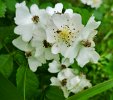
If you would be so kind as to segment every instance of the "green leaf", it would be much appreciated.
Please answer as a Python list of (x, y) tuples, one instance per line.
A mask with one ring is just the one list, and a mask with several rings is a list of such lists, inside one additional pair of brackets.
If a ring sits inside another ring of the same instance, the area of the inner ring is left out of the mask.
[(0, 55), (0, 71), (5, 77), (9, 77), (11, 74), (13, 70), (13, 58), (9, 55)]
[(94, 13), (95, 18), (98, 20), (102, 20), (103, 16), (102, 12), (101, 12), (97, 10), (95, 10)]
[(52, 86), (51, 86), (47, 88), (46, 93), (44, 99), (45, 100), (65, 100), (62, 90), (58, 87)]
[(3, 46), (1, 42), (0, 40), (0, 50)]
[(8, 10), (14, 12), (15, 10), (15, 4), (18, 2), (15, 0), (5, 0), (6, 5)]
[(0, 0), (0, 17), (5, 17), (6, 7), (5, 3)]
[(19, 91), (23, 94), (24, 98), (24, 100), (29, 99), (31, 100), (31, 98), (37, 96), (39, 84), (38, 78), (36, 76), (28, 67), (24, 67), (22, 66), (18, 68), (16, 76), (17, 83), (17, 87)]
[(90, 88), (79, 93), (74, 95), (74, 96), (69, 97), (67, 100), (84, 100), (94, 96), (95, 95), (105, 91), (113, 87), (113, 79), (111, 80), (109, 80), (104, 82), (92, 87), (93, 88)]
[(27, 1), (28, 6), (30, 6), (34, 4), (40, 5), (39, 4), (39, 0), (29, 0), (31, 1)]
[(14, 30), (14, 26), (6, 26), (4, 27), (0, 27), (0, 41), (4, 43), (2, 44), (11, 43), (12, 43), (12, 41), (15, 37)]
[(7, 79), (0, 73), (0, 100), (23, 100), (23, 98), (17, 90), (15, 86)]

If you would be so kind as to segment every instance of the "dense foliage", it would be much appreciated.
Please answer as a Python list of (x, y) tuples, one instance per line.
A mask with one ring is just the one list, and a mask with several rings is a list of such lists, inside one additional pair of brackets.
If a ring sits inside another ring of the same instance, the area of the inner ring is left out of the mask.
[[(29, 69), (28, 65), (27, 60), (23, 52), (19, 50), (12, 45), (12, 40), (14, 40), (17, 36), (14, 32), (14, 27), (16, 26), (14, 22), (15, 12), (15, 5), (17, 2), (21, 2), (24, 0), (0, 0), (0, 74), (0, 94), (1, 100), (15, 100), (21, 98), (25, 100), (64, 100), (64, 97), (62, 91), (57, 87), (49, 86), (50, 82), (50, 77), (54, 74), (52, 74), (47, 71), (48, 65), (46, 64), (41, 67), (39, 67), (37, 71), (34, 73)], [(80, 68), (75, 62), (72, 66), (76, 71), (78, 73), (83, 72), (91, 82), (93, 86), (103, 82), (110, 79), (113, 79), (113, 1), (111, 0), (103, 0), (103, 2), (100, 8), (96, 9), (92, 8), (81, 3), (80, 0), (26, 0), (27, 5), (29, 6), (33, 4), (33, 3), (37, 4), (41, 8), (47, 8), (45, 7), (50, 6), (54, 7), (54, 4), (58, 2), (62, 2), (64, 4), (64, 8), (70, 8), (74, 10), (74, 12), (81, 14), (82, 18), (83, 24), (86, 24), (91, 15), (94, 14), (95, 17), (97, 21), (101, 21), (101, 26), (97, 29), (99, 30), (98, 34), (95, 38), (96, 46), (96, 50), (100, 55), (101, 57), (98, 63), (99, 64), (94, 64), (88, 63), (84, 68)], [(89, 100), (101, 100), (101, 98), (104, 100), (113, 100), (113, 88), (110, 89), (100, 94), (98, 94), (90, 98)], [(108, 86), (110, 85), (105, 85)]]

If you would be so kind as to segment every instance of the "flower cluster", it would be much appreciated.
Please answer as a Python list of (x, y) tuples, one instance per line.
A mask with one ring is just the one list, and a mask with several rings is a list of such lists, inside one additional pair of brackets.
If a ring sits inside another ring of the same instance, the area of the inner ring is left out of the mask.
[(82, 3), (90, 6), (93, 8), (99, 8), (102, 3), (102, 0), (81, 0)]
[(95, 50), (95, 44), (93, 40), (96, 34), (97, 34), (97, 29), (101, 23), (94, 20), (94, 16), (91, 16), (86, 25), (82, 25), (82, 18), (80, 14), (74, 13), (72, 9), (66, 9), (63, 13), (63, 6), (61, 3), (57, 3), (54, 8), (50, 7), (48, 7), (45, 9), (39, 9), (39, 7), (35, 4), (32, 5), (29, 10), (25, 2), (21, 2), (23, 3), (17, 3), (16, 6), (16, 16), (14, 19), (17, 26), (15, 27), (14, 32), (20, 36), (18, 38), (13, 40), (13, 45), (25, 52), (25, 55), (28, 60), (28, 63), (30, 68), (34, 73), (37, 69), (37, 68), (43, 64), (47, 63), (47, 60), (52, 61), (49, 65), (48, 71), (51, 73), (57, 73), (57, 77), (53, 77), (49, 80), (51, 80), (51, 85), (59, 86), (63, 91), (64, 92), (64, 96), (67, 97), (69, 96), (69, 93), (76, 93), (82, 90), (86, 87), (91, 87), (91, 83), (87, 80), (85, 75), (81, 74), (82, 75), (77, 75), (71, 67), (75, 60), (77, 61), (80, 67), (84, 67), (88, 62), (97, 63), (99, 59), (99, 55)]
[(51, 85), (59, 86), (63, 91), (64, 92), (64, 96), (67, 98), (71, 92), (74, 93), (76, 93), (84, 89), (85, 88), (91, 87), (92, 86), (89, 80), (87, 80), (85, 75), (81, 74), (82, 75), (76, 75), (76, 74), (72, 68), (69, 68), (70, 64), (68, 59), (65, 59), (63, 58), (61, 63), (54, 60), (53, 62), (49, 64), (49, 68), (48, 71), (52, 73), (58, 73), (57, 76), (58, 77), (53, 77), (49, 80), (51, 80)]

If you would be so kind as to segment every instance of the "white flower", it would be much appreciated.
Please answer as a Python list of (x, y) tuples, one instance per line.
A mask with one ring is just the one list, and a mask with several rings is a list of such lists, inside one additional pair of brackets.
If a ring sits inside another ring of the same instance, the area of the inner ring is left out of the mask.
[(36, 57), (40, 57), (38, 56), (44, 55), (44, 58), (47, 60), (53, 60), (51, 59), (59, 60), (59, 55), (57, 54), (52, 54), (51, 51), (51, 44), (47, 42), (46, 37), (47, 39), (45, 31), (42, 27), (37, 27), (34, 32), (33, 39), (31, 41), (31, 45), (36, 49), (35, 56)]
[(12, 42), (14, 46), (21, 50), (25, 52), (25, 54), (28, 59), (29, 66), (32, 71), (35, 72), (37, 69), (37, 67), (42, 66), (43, 63), (46, 63), (46, 60), (42, 54), (40, 57), (36, 57), (34, 56), (35, 50), (36, 49), (32, 47), (30, 43), (23, 41), (21, 36), (19, 37), (18, 38), (13, 40), (13, 42)]
[(90, 80), (87, 80), (85, 75), (81, 74), (83, 75), (77, 76), (76, 76), (73, 78), (69, 80), (68, 79), (67, 85), (66, 85), (68, 90), (74, 93), (77, 93), (81, 91), (85, 88), (87, 87), (88, 88), (92, 86), (90, 82), (88, 81)]
[(46, 30), (47, 36), (47, 41), (52, 44), (53, 44), (52, 49), (52, 53), (55, 54), (62, 53), (60, 54), (64, 55), (67, 49), (68, 48), (73, 44), (76, 39), (79, 32), (83, 27), (81, 20), (81, 16), (78, 14), (73, 14), (71, 17), (70, 15), (65, 13), (66, 14), (54, 14), (51, 19), (48, 23), (48, 26)]
[(26, 5), (25, 1), (21, 3), (17, 3), (16, 6), (16, 13), (15, 22), (18, 26), (15, 28), (14, 32), (19, 35), (21, 35), (23, 40), (27, 42), (31, 40), (34, 32), (34, 29), (38, 27), (39, 26), (44, 26), (46, 24), (49, 17), (49, 16), (46, 12), (46, 11), (41, 9), (41, 10), (38, 8), (36, 4), (33, 4), (30, 8), (30, 12), (27, 6)]
[(98, 27), (100, 24), (100, 22), (97, 22), (95, 21), (93, 15), (89, 20), (86, 26), (79, 32), (79, 36), (78, 37), (72, 46), (68, 48), (67, 52), (65, 53), (65, 57), (70, 59), (70, 62), (74, 62), (74, 58), (77, 60), (78, 64), (82, 67), (89, 62), (97, 63), (100, 57), (98, 53), (96, 52), (94, 48), (95, 44), (93, 40), (94, 37), (97, 33), (98, 32), (94, 29), (98, 28)]
[(67, 88), (66, 86), (68, 81), (69, 80), (75, 76), (73, 70), (69, 68), (65, 68), (67, 69), (64, 69), (58, 73), (57, 78), (55, 77), (53, 77), (50, 79), (51, 83), (50, 85), (59, 86), (62, 90), (64, 94), (64, 97), (67, 98), (69, 96), (70, 92)]
[(78, 92), (83, 90), (83, 89), (87, 87), (88, 88), (92, 86), (90, 82), (88, 81), (90, 80), (87, 80), (85, 75), (81, 74), (83, 75), (76, 75), (72, 69), (66, 68), (66, 69), (61, 71), (60, 73), (59, 71), (57, 78), (55, 77), (53, 77), (49, 80), (51, 80), (51, 85), (58, 86), (62, 89), (63, 92), (65, 97), (67, 98), (71, 92), (74, 93), (78, 93)]
[[(57, 3), (54, 8), (51, 7), (47, 7), (46, 10), (48, 14), (52, 16), (54, 14), (61, 14), (63, 9), (63, 4), (61, 3)], [(73, 13), (73, 10), (71, 9), (66, 9), (64, 13), (68, 13), (71, 17)]]
[(53, 60), (53, 62), (48, 64), (50, 65), (49, 66), (48, 71), (52, 73), (56, 73), (66, 68), (71, 65), (69, 61), (69, 59), (67, 59), (63, 58), (61, 64), (59, 61)]
[(89, 5), (93, 8), (99, 8), (102, 3), (102, 0), (81, 0), (82, 3)]

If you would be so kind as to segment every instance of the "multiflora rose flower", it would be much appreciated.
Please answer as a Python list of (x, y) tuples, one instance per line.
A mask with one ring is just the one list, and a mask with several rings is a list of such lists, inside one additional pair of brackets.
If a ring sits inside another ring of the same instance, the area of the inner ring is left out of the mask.
[(39, 9), (37, 5), (35, 4), (34, 4), (30, 7), (30, 11), (26, 5), (25, 1), (21, 3), (17, 3), (16, 6), (16, 17), (13, 19), (15, 19), (15, 23), (18, 25), (15, 29), (14, 32), (19, 35), (21, 35), (23, 40), (27, 42), (31, 40), (34, 33), (35, 27), (36, 29), (39, 25), (40, 26), (44, 27), (46, 24), (47, 19), (48, 21), (49, 16), (44, 9)]
[(67, 49), (68, 48), (73, 44), (76, 39), (79, 32), (83, 27), (83, 25), (81, 21), (81, 17), (78, 13), (77, 15), (76, 13), (71, 16), (67, 13), (63, 14), (55, 14), (50, 18), (52, 19), (48, 21), (48, 25), (46, 31), (47, 37), (47, 41), (52, 44), (53, 44), (52, 49), (52, 53), (55, 54), (61, 53), (64, 57), (64, 55)]
[(76, 59), (79, 65), (82, 67), (89, 62), (97, 63), (100, 57), (98, 53), (96, 52), (94, 46), (95, 48), (95, 44), (93, 40), (95, 36), (97, 33), (96, 28), (98, 28), (100, 24), (100, 22), (96, 22), (94, 19), (94, 16), (91, 16), (86, 26), (79, 32), (78, 37), (73, 44), (73, 45), (68, 48), (66, 54), (65, 52), (65, 57), (69, 58), (70, 60), (70, 62), (74, 62), (74, 59)]
[(83, 25), (81, 21), (82, 20), (80, 15), (75, 13), (74, 12), (71, 16), (67, 13), (63, 14), (53, 14), (52, 19), (48, 21), (48, 25), (46, 31), (47, 37), (47, 41), (52, 44), (52, 53), (55, 54), (61, 53), (65, 58), (69, 58), (71, 63), (74, 63), (74, 59), (76, 59), (79, 65), (82, 67), (89, 62), (97, 63), (99, 59), (99, 55), (98, 54), (95, 50), (95, 48), (94, 50), (95, 44), (93, 40), (94, 36), (97, 34), (96, 27), (97, 29), (100, 24), (100, 22), (96, 22), (94, 19), (94, 15), (93, 17), (92, 15), (88, 22), (86, 26)]
[(67, 98), (71, 92), (74, 93), (79, 93), (77, 92), (82, 91), (86, 86), (87, 88), (92, 86), (89, 80), (87, 80), (85, 75), (81, 74), (82, 75), (77, 75), (73, 72), (75, 71), (69, 68), (67, 68), (63, 70), (60, 72), (59, 72), (57, 77), (53, 77), (50, 79), (51, 83), (51, 85), (60, 87), (62, 90), (64, 94), (65, 98)]
[(32, 44), (24, 41), (23, 41), (21, 36), (19, 37), (18, 38), (13, 40), (13, 42), (12, 42), (14, 46), (21, 50), (25, 52), (25, 55), (28, 60), (28, 63), (30, 68), (34, 73), (37, 69), (37, 67), (42, 66), (42, 64), (46, 63), (46, 59), (45, 59), (44, 55), (42, 55), (39, 57), (34, 56), (35, 54), (35, 48), (34, 48), (30, 45)]

